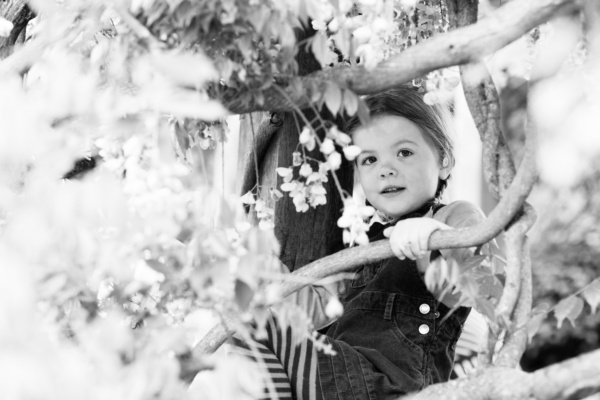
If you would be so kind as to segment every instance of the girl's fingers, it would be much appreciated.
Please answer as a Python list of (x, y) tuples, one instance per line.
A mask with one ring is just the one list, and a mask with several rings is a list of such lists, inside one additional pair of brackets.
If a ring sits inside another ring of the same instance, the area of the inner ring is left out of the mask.
[(429, 236), (423, 236), (419, 238), (420, 242), (420, 254), (419, 258), (425, 255), (425, 254), (428, 250), (428, 246)]
[(405, 257), (403, 250), (398, 244), (397, 242), (390, 241), (390, 246), (395, 256), (400, 259), (403, 260)]
[(394, 226), (392, 226), (387, 228), (383, 230), (384, 237), (389, 238), (390, 238), (391, 235), (394, 229)]

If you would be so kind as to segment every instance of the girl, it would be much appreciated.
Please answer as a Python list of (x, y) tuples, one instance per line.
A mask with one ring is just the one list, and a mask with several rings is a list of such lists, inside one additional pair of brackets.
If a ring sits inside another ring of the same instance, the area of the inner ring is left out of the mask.
[[(271, 318), (267, 327), (268, 339), (258, 343), (260, 352), (270, 371), (273, 383), (265, 398), (334, 399), (389, 399), (449, 379), (453, 364), (454, 348), (470, 309), (461, 306), (448, 316), (450, 309), (457, 304), (460, 294), (446, 290), (428, 291), (423, 279), (424, 273), (431, 264), (461, 260), (472, 253), (467, 249), (428, 251), (428, 239), (434, 231), (468, 226), (481, 222), (483, 215), (474, 205), (462, 201), (443, 206), (440, 200), (454, 164), (453, 145), (448, 133), (449, 112), (441, 106), (426, 106), (416, 88), (402, 87), (365, 98), (371, 113), (371, 123), (362, 127), (356, 117), (348, 122), (347, 131), (362, 150), (355, 165), (359, 181), (367, 200), (387, 224), (374, 224), (370, 231), (371, 241), (388, 239), (396, 257), (361, 267), (347, 284), (341, 298), (344, 308), (343, 314), (325, 330), (325, 342), (331, 346), (336, 356), (315, 351), (310, 340), (301, 340), (299, 345), (290, 329), (280, 330), (275, 318)], [(317, 328), (323, 319), (324, 292), (309, 287), (293, 297), (310, 312)], [(236, 339), (237, 346), (245, 346)]]

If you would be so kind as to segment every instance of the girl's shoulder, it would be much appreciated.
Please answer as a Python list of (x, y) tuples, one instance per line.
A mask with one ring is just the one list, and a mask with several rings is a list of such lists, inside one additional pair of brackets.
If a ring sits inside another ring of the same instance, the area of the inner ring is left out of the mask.
[(478, 224), (485, 219), (485, 215), (479, 207), (469, 201), (459, 200), (461, 201), (456, 201), (442, 207), (433, 215), (433, 218), (454, 228), (466, 227)]

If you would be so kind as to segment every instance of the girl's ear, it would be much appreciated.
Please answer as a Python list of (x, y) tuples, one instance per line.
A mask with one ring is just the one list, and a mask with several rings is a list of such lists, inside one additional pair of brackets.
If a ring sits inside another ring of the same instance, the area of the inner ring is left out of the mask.
[(439, 178), (443, 180), (447, 180), (450, 174), (452, 168), (449, 164), (449, 161), (447, 157), (444, 157), (442, 161), (442, 165), (440, 169), (439, 176)]

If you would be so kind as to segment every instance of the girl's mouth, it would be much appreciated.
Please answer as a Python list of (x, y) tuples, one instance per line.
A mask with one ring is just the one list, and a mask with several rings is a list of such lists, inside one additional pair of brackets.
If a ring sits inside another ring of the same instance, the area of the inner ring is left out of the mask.
[(381, 194), (396, 194), (404, 190), (404, 188), (400, 187), (392, 186), (388, 186), (390, 187), (385, 187), (381, 192)]

